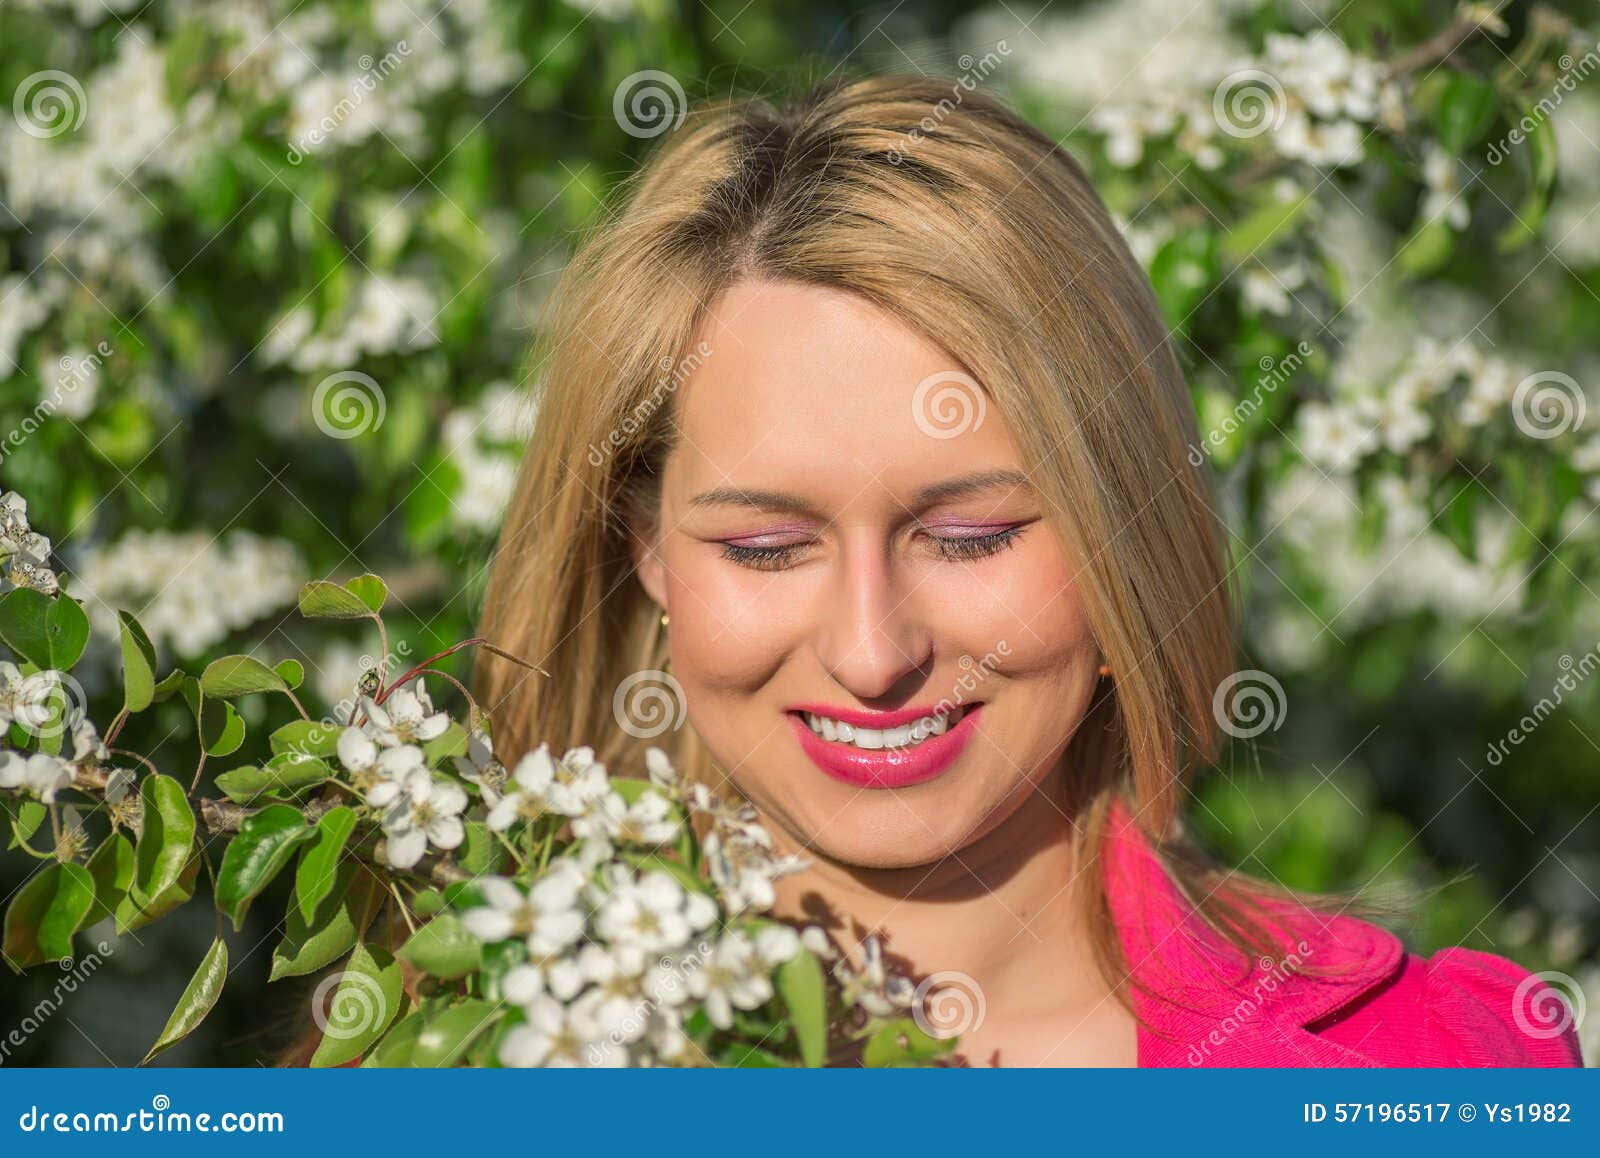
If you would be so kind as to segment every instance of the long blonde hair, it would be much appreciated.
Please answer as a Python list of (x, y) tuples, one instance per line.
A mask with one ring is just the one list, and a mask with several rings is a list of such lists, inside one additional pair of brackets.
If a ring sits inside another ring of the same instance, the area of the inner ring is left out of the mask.
[[(661, 466), (673, 444), (673, 395), (702, 317), (724, 289), (749, 276), (846, 290), (868, 300), (955, 354), (1009, 424), (1025, 469), (1078, 573), (1076, 585), (1110, 671), (1066, 754), (1089, 863), (1097, 863), (1110, 800), (1123, 796), (1162, 852), (1181, 849), (1180, 804), (1192, 769), (1215, 758), (1219, 739), (1212, 694), (1234, 669), (1232, 602), (1224, 538), (1204, 470), (1190, 458), (1199, 438), (1185, 381), (1149, 283), (1077, 162), (998, 100), (934, 79), (885, 77), (826, 84), (779, 108), (763, 100), (729, 101), (694, 111), (622, 189), (616, 207), (581, 244), (554, 295), (538, 370), (536, 419), (494, 563), (481, 635), (545, 668), (549, 679), (485, 655), (477, 672), (481, 701), (495, 719), (495, 748), (508, 762), (541, 741), (556, 749), (588, 743), (614, 769), (641, 769), (648, 744), (667, 746), (688, 775), (716, 784), (721, 778), (691, 728), (645, 741), (617, 726), (612, 696), (629, 676), (666, 667), (666, 645), (656, 609), (634, 577), (629, 535), (656, 517)], [(1202, 856), (1164, 855), (1169, 874), (1219, 932), (1251, 954), (1270, 943), (1251, 918), (1250, 897), (1274, 889), (1239, 886)], [(1093, 910), (1097, 955), (1114, 984), (1122, 979), (1118, 936), (1100, 896)]]

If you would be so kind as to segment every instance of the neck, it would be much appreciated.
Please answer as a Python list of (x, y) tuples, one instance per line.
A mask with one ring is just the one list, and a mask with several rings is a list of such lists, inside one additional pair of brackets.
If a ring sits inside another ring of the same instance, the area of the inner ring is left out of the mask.
[[(1092, 882), (1081, 871), (1075, 818), (1049, 802), (1067, 799), (1052, 775), (991, 832), (932, 865), (890, 869), (863, 868), (830, 860), (813, 849), (796, 849), (812, 861), (810, 870), (779, 880), (777, 914), (794, 920), (825, 925), (846, 952), (854, 956), (857, 941), (872, 933), (881, 938), (889, 966), (914, 980), (935, 972), (959, 972), (971, 978), (984, 998), (986, 1020), (996, 1029), (1042, 1017), (1059, 1017), (1101, 1006), (1111, 991), (1094, 961), (1084, 902)], [(775, 827), (775, 841), (790, 843)]]

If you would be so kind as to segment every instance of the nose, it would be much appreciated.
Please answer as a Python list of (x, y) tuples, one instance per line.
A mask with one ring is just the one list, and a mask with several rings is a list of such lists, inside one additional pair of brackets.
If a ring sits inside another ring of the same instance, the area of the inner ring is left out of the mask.
[(839, 685), (863, 701), (898, 699), (915, 691), (931, 672), (935, 641), (932, 625), (922, 614), (912, 584), (898, 580), (881, 543), (855, 543), (846, 551), (816, 633), (816, 651), (823, 666)]

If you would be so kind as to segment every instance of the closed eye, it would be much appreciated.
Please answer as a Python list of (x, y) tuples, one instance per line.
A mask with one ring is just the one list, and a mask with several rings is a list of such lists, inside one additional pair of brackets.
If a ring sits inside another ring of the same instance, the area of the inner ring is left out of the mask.
[(1024, 529), (1024, 525), (1015, 525), (997, 531), (978, 535), (958, 536), (928, 536), (942, 557), (951, 561), (969, 561), (994, 555), (1013, 546)]
[[(954, 562), (968, 562), (998, 554), (1014, 546), (1027, 524), (1018, 524), (989, 532), (973, 535), (938, 535), (924, 530), (923, 534), (941, 560)], [(752, 545), (724, 541), (721, 554), (723, 558), (752, 570), (775, 571), (791, 565), (810, 542)]]

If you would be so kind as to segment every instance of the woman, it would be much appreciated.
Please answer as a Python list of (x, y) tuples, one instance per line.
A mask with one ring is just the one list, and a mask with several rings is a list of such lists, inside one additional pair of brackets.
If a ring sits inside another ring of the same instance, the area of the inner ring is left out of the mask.
[[(827, 85), (780, 111), (758, 102), (696, 113), (648, 161), (619, 212), (582, 246), (556, 295), (537, 421), (495, 563), (482, 634), (542, 665), (548, 680), (488, 659), (479, 678), (508, 759), (536, 744), (594, 744), (611, 767), (642, 767), (647, 744), (663, 745), (693, 775), (752, 801), (783, 851), (805, 854), (812, 869), (782, 882), (778, 911), (856, 936), (877, 932), (904, 969), (959, 979), (984, 1011), (962, 1028), (961, 1057), (972, 1065), (1576, 1065), (1576, 1042), (1527, 1019), (1550, 994), (1505, 959), (1457, 948), (1422, 959), (1332, 902), (1238, 877), (1185, 849), (1180, 820), (1192, 771), (1217, 753), (1213, 695), (1234, 669), (1228, 568), (1185, 384), (1148, 282), (1075, 162), (995, 100), (934, 81), (891, 78)], [(690, 726), (646, 738), (620, 709), (640, 678), (672, 683)]]

